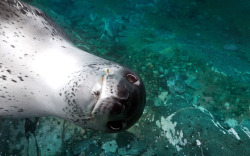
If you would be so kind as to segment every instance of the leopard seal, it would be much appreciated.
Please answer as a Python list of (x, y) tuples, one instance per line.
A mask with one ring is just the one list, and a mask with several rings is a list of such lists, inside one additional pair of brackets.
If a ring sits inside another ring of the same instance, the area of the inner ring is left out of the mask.
[(1, 0), (0, 3), (0, 98), (0, 117), (5, 118), (9, 117), (16, 118), (21, 118), (47, 116), (56, 116), (70, 121), (82, 127), (108, 132), (117, 132), (128, 129), (139, 119), (143, 112), (145, 105), (145, 100), (146, 94), (144, 84), (138, 74), (128, 68), (116, 63), (98, 57), (79, 49), (71, 42), (60, 28), (41, 10), (18, 0)]

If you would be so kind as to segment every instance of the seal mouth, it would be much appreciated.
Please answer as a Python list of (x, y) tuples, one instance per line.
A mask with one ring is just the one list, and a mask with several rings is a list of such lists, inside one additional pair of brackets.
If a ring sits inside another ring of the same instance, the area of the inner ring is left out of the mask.
[[(101, 106), (102, 108), (103, 102), (99, 99), (101, 99), (103, 93), (104, 87), (103, 87), (106, 82), (107, 76), (108, 75), (103, 75), (102, 77), (101, 88), (99, 90), (95, 91), (94, 92), (95, 97), (96, 95), (96, 100), (92, 107), (91, 106), (90, 115), (89, 113), (90, 117), (91, 117), (95, 116), (99, 114), (100, 114)], [(99, 109), (97, 107), (98, 105)]]
[[(101, 88), (98, 90), (94, 92), (94, 94), (96, 97), (97, 98), (96, 101), (91, 108), (90, 112), (90, 116), (101, 115), (100, 113), (107, 113), (107, 112), (112, 115), (120, 115), (124, 112), (126, 108), (126, 104), (128, 100), (130, 95), (129, 90), (126, 84), (121, 84), (120, 82), (117, 86), (117, 90), (116, 92), (110, 91), (112, 92), (105, 92), (108, 90), (112, 90), (112, 87), (108, 88), (110, 89), (105, 88), (109, 83), (110, 78), (109, 74), (107, 74), (102, 77)], [(131, 81), (133, 80), (131, 77)]]
[[(108, 113), (108, 115), (118, 116), (122, 116), (126, 109), (127, 105), (127, 100), (122, 99), (122, 98), (113, 97), (105, 100), (101, 100), (99, 99), (95, 102), (90, 111), (90, 112), (89, 116), (92, 117), (98, 115), (103, 115), (103, 114)], [(104, 113), (102, 114), (100, 113)], [(107, 105), (109, 106), (106, 106)]]
[(107, 126), (111, 129), (115, 131), (117, 131), (121, 130), (126, 127), (126, 122), (122, 121), (109, 121), (107, 124)]
[(124, 112), (126, 107), (126, 105), (118, 101), (116, 101), (113, 105), (110, 111), (110, 114), (113, 115), (118, 115)]

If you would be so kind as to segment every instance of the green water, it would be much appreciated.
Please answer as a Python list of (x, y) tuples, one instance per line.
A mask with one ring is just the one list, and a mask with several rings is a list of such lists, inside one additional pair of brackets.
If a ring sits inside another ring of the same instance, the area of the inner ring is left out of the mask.
[(97, 56), (120, 63), (138, 72), (143, 80), (147, 90), (147, 102), (145, 110), (140, 120), (131, 128), (125, 132), (117, 134), (105, 134), (95, 131), (81, 128), (61, 119), (49, 117), (39, 119), (39, 124), (35, 124), (36, 128), (27, 141), (23, 128), (26, 120), (11, 120), (1, 119), (0, 130), (0, 155), (59, 155), (141, 155), (145, 156), (160, 155), (223, 155), (227, 156), (242, 155), (250, 155), (250, 65), (250, 43), (250, 1), (223, 0), (219, 1), (195, 0), (152, 0), (81, 0), (25, 0), (30, 4), (42, 9), (59, 25), (63, 28), (76, 46)]

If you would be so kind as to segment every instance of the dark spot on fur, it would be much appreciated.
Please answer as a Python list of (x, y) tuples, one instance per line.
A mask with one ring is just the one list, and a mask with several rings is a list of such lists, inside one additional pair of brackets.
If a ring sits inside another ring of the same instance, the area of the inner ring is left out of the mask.
[(21, 80), (19, 81), (24, 81), (22, 77), (21, 76), (17, 77)]
[(42, 14), (37, 10), (35, 10), (35, 14), (38, 16), (42, 16)]
[(24, 14), (26, 14), (26, 12), (23, 8), (21, 9), (19, 10)]
[(25, 110), (21, 109), (18, 109), (18, 112), (23, 112)]
[(17, 81), (12, 79), (10, 80), (14, 82), (17, 83)]
[(5, 70), (10, 74), (11, 74), (11, 70), (7, 69), (9, 70)]
[(8, 76), (2, 75), (2, 77), (0, 77), (1, 78), (4, 80), (6, 80), (6, 77)]

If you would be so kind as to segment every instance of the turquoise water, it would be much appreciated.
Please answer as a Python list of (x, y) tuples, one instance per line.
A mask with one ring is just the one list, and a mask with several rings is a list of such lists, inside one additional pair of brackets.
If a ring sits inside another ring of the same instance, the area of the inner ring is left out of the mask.
[(58, 118), (48, 117), (36, 119), (9, 120), (1, 118), (0, 127), (0, 155), (117, 155), (141, 155), (145, 156), (158, 155), (224, 155), (228, 156), (241, 155), (250, 155), (250, 68), (249, 64), (250, 54), (250, 15), (250, 2), (233, 0), (209, 1), (187, 0), (181, 1), (167, 0), (156, 0), (152, 1), (146, 0), (66, 0), (25, 0), (30, 4), (42, 9), (59, 25), (63, 28), (77, 47), (103, 58), (114, 61), (129, 67), (138, 72), (143, 80), (147, 90), (147, 102), (145, 110), (140, 120), (131, 128), (124, 132), (116, 134), (106, 134), (92, 130), (84, 129)]

